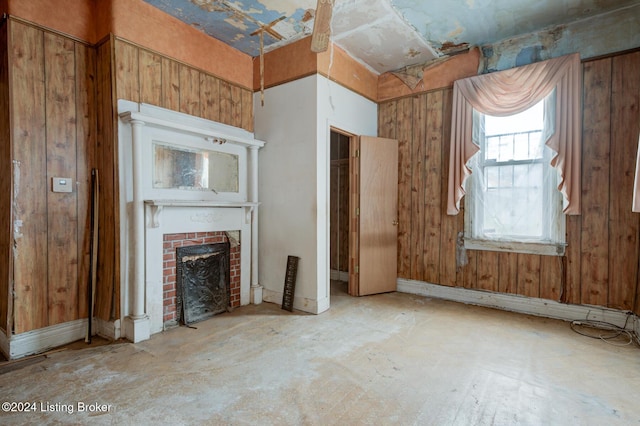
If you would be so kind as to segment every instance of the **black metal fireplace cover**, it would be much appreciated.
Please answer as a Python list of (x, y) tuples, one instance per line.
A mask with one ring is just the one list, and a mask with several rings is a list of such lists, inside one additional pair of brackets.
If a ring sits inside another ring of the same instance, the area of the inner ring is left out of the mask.
[(183, 323), (188, 325), (211, 317), (217, 314), (227, 311), (230, 301), (230, 243), (222, 243), (180, 247), (176, 249), (176, 278), (177, 318)]

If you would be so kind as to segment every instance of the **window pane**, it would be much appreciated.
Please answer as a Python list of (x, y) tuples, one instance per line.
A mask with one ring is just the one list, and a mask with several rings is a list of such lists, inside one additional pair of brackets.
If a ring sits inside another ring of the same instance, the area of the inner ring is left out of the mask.
[(513, 159), (513, 142), (510, 134), (505, 136), (500, 136), (499, 140), (500, 140), (499, 152), (498, 161), (507, 161)]
[(486, 167), (485, 170), (486, 183), (485, 184), (487, 188), (496, 188), (501, 186), (500, 181), (500, 173), (501, 167)]
[(514, 180), (514, 171), (513, 166), (501, 166), (500, 169), (500, 187), (505, 188), (509, 188), (513, 186)]

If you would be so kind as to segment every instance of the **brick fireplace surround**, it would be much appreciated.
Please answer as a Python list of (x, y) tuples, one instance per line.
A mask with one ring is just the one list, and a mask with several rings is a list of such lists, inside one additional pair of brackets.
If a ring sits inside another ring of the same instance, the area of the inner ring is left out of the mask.
[(231, 242), (230, 253), (230, 304), (232, 308), (240, 307), (241, 267), (241, 258), (240, 245), (229, 240), (226, 232), (222, 231), (217, 231), (213, 232), (199, 232), (164, 234), (163, 237), (163, 315), (165, 327), (170, 327), (178, 325), (179, 321), (177, 317), (176, 302), (176, 249), (180, 247)]

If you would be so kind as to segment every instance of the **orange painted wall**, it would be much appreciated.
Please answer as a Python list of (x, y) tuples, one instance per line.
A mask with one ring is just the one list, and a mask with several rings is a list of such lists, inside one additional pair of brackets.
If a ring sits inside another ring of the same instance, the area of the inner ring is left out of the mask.
[(94, 2), (90, 0), (7, 0), (8, 6), (7, 10), (9, 14), (38, 24), (66, 34), (78, 39), (92, 43), (96, 42), (93, 21), (93, 8)]
[(110, 33), (127, 40), (213, 74), (232, 83), (251, 88), (253, 71), (252, 57), (219, 41), (184, 23), (141, 0), (1, 0), (8, 5), (7, 8), (9, 14), (41, 25), (93, 44), (98, 42)]
[[(311, 37), (307, 37), (298, 41), (266, 53), (264, 57), (264, 87), (268, 88), (314, 74), (319, 73), (368, 98), (375, 101), (377, 97), (378, 76), (350, 57), (346, 52), (334, 45), (333, 52), (329, 49), (325, 52), (318, 54), (311, 51)], [(260, 89), (260, 60), (258, 56), (254, 59), (253, 76), (253, 87), (256, 91)]]
[[(311, 51), (311, 38), (307, 37), (264, 54), (264, 84), (265, 88), (271, 87), (291, 81), (313, 74), (317, 73), (317, 65), (316, 54)], [(253, 77), (253, 86), (254, 90), (259, 90), (260, 86), (260, 58), (254, 58)]]
[(326, 51), (318, 55), (318, 71), (329, 78), (360, 94), (373, 101), (377, 101), (378, 95), (378, 75), (368, 69), (363, 65), (355, 60), (339, 47), (334, 45), (333, 50), (330, 48)]

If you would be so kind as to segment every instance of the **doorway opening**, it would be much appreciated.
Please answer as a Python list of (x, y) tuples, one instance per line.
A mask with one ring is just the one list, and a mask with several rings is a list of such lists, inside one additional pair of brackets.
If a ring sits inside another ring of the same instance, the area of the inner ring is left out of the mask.
[(349, 160), (349, 150), (353, 136), (332, 128), (330, 132), (330, 247), (330, 274), (331, 286), (346, 290), (349, 279), (349, 198), (350, 190), (349, 181), (350, 177)]
[(366, 136), (353, 136), (331, 128), (330, 139), (331, 144), (330, 199), (330, 277), (347, 283), (348, 295), (361, 296), (396, 291), (397, 285), (398, 198), (398, 140)]

